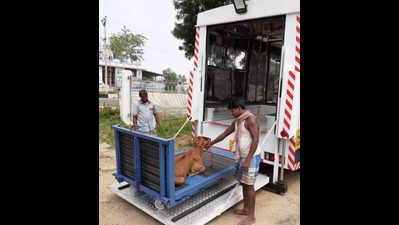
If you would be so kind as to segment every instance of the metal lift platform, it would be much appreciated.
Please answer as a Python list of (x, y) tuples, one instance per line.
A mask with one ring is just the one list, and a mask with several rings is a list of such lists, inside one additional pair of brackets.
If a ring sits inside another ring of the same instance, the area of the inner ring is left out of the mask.
[[(186, 177), (185, 184), (178, 186), (174, 184), (174, 158), (185, 152), (174, 153), (174, 139), (164, 139), (129, 130), (119, 126), (112, 126), (115, 132), (117, 171), (113, 174), (118, 182), (109, 186), (110, 190), (133, 205), (164, 224), (183, 225), (201, 225), (207, 223), (243, 199), (242, 189), (234, 175), (234, 158), (233, 153), (213, 148), (203, 154), (205, 158), (212, 158), (211, 163), (203, 161), (206, 169), (203, 173), (190, 177)], [(263, 174), (258, 174), (255, 185), (255, 191), (269, 183), (269, 177)]]
[[(166, 225), (203, 225), (209, 222), (239, 202), (243, 199), (242, 190), (242, 186), (238, 184), (237, 180), (232, 177), (231, 178), (215, 185), (203, 191), (196, 194), (181, 204), (172, 208), (160, 210), (153, 206), (152, 200), (148, 196), (138, 197), (135, 196), (136, 191), (131, 185), (126, 188), (123, 188), (128, 183), (115, 183), (109, 186), (109, 189), (116, 194), (133, 205), (160, 222)], [(263, 174), (259, 174), (256, 180), (255, 186), (255, 190), (258, 190), (269, 182), (269, 177)], [(121, 191), (119, 187), (122, 187)]]

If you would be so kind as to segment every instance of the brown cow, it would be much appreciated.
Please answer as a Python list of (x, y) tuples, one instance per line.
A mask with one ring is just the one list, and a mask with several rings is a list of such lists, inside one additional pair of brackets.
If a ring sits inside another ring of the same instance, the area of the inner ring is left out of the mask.
[(210, 138), (201, 136), (199, 136), (194, 138), (194, 145), (196, 146), (186, 153), (182, 154), (175, 158), (175, 184), (183, 184), (185, 179), (186, 175), (193, 176), (202, 172), (205, 170), (205, 166), (203, 164), (202, 159), (202, 155), (205, 150), (205, 146), (210, 143)]

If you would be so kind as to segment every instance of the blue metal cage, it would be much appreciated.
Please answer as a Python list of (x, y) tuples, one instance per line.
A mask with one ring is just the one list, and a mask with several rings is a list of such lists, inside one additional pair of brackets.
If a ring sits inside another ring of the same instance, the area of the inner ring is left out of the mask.
[(210, 152), (214, 154), (215, 166), (208, 166), (205, 173), (185, 178), (185, 185), (179, 186), (174, 185), (174, 158), (179, 155), (185, 153), (186, 151), (174, 153), (174, 139), (166, 139), (141, 133), (118, 126), (111, 126), (114, 130), (117, 170), (113, 175), (119, 183), (124, 181), (135, 187), (137, 197), (146, 194), (152, 199), (161, 201), (163, 205), (169, 208), (176, 206), (200, 191), (208, 188), (222, 179), (226, 179), (233, 175), (234, 171), (234, 157), (232, 153), (214, 148), (210, 148)]

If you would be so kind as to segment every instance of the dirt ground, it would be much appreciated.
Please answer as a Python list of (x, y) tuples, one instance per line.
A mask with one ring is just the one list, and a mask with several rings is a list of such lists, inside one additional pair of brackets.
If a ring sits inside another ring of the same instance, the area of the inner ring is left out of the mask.
[[(161, 223), (132, 205), (109, 190), (107, 186), (116, 182), (112, 175), (116, 170), (115, 149), (104, 143), (99, 143), (99, 225), (161, 225)], [(284, 173), (284, 177), (288, 185), (288, 191), (284, 195), (280, 195), (266, 191), (261, 189), (256, 192), (256, 205), (255, 207), (256, 225), (300, 225), (300, 173), (288, 171)], [(233, 209), (238, 208), (242, 208), (242, 201), (208, 223), (210, 225), (236, 225), (244, 217), (233, 214)], [(174, 147), (179, 151), (184, 149), (190, 142), (190, 136), (177, 137), (176, 143), (180, 143)]]

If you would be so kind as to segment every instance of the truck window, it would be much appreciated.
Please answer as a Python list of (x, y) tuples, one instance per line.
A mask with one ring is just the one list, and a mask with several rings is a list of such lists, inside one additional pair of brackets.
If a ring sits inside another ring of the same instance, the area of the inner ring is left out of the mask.
[[(248, 105), (254, 105), (259, 112), (264, 112), (259, 107), (267, 108), (267, 114), (275, 114), (278, 98), (281, 50), (283, 44), (285, 16), (277, 16), (275, 17), (267, 18), (224, 24), (215, 25), (207, 27), (206, 54), (205, 87), (205, 108), (226, 108), (228, 101), (232, 99), (237, 99)], [(219, 109), (215, 112), (221, 112)]]

